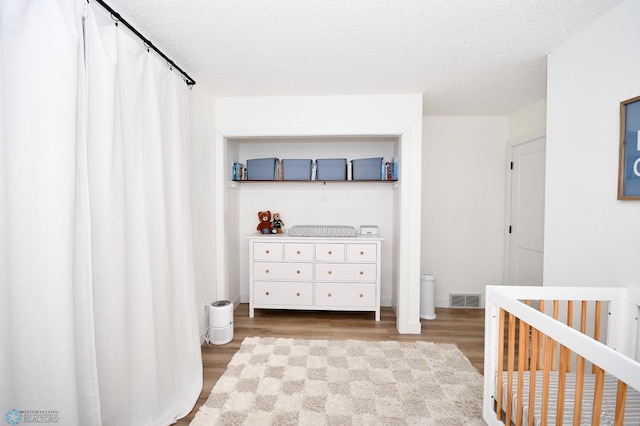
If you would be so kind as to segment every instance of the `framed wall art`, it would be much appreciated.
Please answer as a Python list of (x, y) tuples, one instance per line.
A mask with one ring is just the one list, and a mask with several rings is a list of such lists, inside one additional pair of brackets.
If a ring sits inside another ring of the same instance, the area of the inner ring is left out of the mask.
[(619, 158), (618, 187), (618, 200), (640, 200), (640, 96), (623, 101), (620, 104), (620, 135)]

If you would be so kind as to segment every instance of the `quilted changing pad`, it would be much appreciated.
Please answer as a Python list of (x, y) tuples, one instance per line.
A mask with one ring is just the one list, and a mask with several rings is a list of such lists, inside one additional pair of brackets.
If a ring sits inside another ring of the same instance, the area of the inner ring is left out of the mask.
[(352, 226), (334, 225), (296, 225), (289, 228), (288, 233), (289, 236), (302, 237), (353, 237), (357, 236), (357, 232), (356, 228)]

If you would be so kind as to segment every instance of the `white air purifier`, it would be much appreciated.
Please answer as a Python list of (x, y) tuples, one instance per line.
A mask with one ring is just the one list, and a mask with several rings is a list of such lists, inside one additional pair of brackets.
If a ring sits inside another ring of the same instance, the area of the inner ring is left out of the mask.
[(234, 332), (233, 327), (233, 305), (230, 301), (224, 300), (211, 303), (209, 310), (209, 341), (215, 345), (220, 345), (228, 343), (233, 339)]

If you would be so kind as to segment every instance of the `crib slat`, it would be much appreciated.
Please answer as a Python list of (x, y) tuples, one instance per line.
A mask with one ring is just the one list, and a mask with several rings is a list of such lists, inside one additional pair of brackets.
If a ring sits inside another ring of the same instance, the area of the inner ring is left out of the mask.
[(600, 332), (601, 308), (602, 302), (600, 301), (596, 301), (595, 304), (595, 314), (594, 335), (594, 339), (598, 341), (600, 340)]
[[(573, 325), (573, 301), (568, 301), (567, 304), (567, 325), (570, 327), (574, 326)], [(571, 363), (567, 361), (566, 366), (566, 371), (569, 372), (571, 371)]]
[(578, 355), (577, 357), (576, 368), (575, 396), (574, 409), (573, 425), (578, 426), (581, 424), (582, 404), (583, 400), (584, 380), (584, 373), (585, 361), (583, 357)]
[[(595, 304), (594, 334), (593, 338), (597, 341), (600, 341), (600, 333), (601, 311), (601, 301), (596, 301)], [(592, 367), (592, 374), (596, 374), (596, 367), (594, 364)]]
[(582, 301), (581, 306), (581, 321), (580, 330), (583, 334), (586, 332), (587, 312), (587, 301)]
[[(575, 386), (574, 409), (573, 425), (578, 426), (581, 424), (582, 406), (583, 399), (585, 359), (581, 356), (578, 355), (576, 362), (576, 377)], [(581, 305), (580, 330), (584, 335), (586, 332), (588, 306), (587, 301), (582, 300)]]
[(508, 313), (508, 340), (507, 369), (508, 383), (506, 399), (506, 415), (505, 424), (510, 425), (512, 418), (513, 385), (514, 360), (515, 352), (515, 324), (516, 318), (514, 314)]
[[(555, 340), (552, 340), (552, 368), (553, 372), (558, 370), (557, 363), (557, 344)], [(559, 301), (557, 300), (553, 300), (553, 319), (558, 320)]]
[[(540, 351), (537, 358), (538, 360), (536, 367), (537, 371), (542, 369), (542, 364), (543, 356), (541, 356), (541, 352), (543, 349), (543, 335), (542, 333), (538, 333), (538, 350)], [(540, 300), (539, 303), (539, 311), (543, 313), (544, 313), (544, 304), (545, 306), (544, 300)]]
[(624, 415), (626, 400), (627, 388), (627, 384), (618, 379), (615, 414), (614, 423), (615, 426), (623, 426), (624, 419)]
[(551, 338), (545, 335), (544, 356), (543, 379), (542, 389), (541, 420), (542, 425), (546, 425), (548, 417), (548, 406), (550, 378), (551, 356), (552, 349), (551, 348)]
[[(532, 328), (528, 323), (527, 326), (527, 333), (526, 337), (527, 341), (528, 349), (526, 353), (526, 369), (530, 370), (536, 367), (531, 365), (531, 355), (532, 347), (531, 349), (532, 338), (531, 336)], [(526, 299), (525, 304), (530, 307), (531, 307), (531, 301)]]
[(570, 354), (568, 349), (564, 345), (560, 345), (560, 370), (558, 376), (558, 385), (557, 406), (556, 413), (557, 411), (556, 422), (556, 426), (562, 426), (563, 422), (565, 397), (567, 364), (569, 362), (569, 358)]
[(526, 358), (526, 349), (528, 333), (528, 326), (524, 321), (520, 320), (519, 323), (519, 338), (518, 361), (518, 373), (517, 396), (516, 426), (522, 426), (523, 414), (522, 415), (523, 403), (523, 390), (524, 374)]
[(594, 395), (592, 411), (592, 426), (598, 426), (600, 422), (602, 406), (603, 393), (604, 383), (604, 372), (601, 368), (594, 365), (593, 367), (595, 371), (595, 376)]
[(504, 309), (500, 309), (498, 327), (498, 334), (497, 363), (498, 361), (497, 370), (498, 371), (497, 384), (496, 409), (497, 419), (502, 421), (502, 416), (503, 408), (502, 410), (503, 394), (503, 377), (502, 373), (504, 370), (504, 348), (505, 338), (504, 333), (505, 313)]
[(570, 327), (572, 327), (573, 317), (573, 301), (569, 300), (568, 302), (567, 300), (567, 325)]
[(538, 356), (539, 351), (538, 344), (538, 330), (532, 327), (532, 339), (531, 358), (530, 363), (531, 367), (530, 371), (529, 398), (529, 404), (528, 402), (529, 409), (527, 423), (529, 425), (533, 424), (533, 421), (535, 409), (535, 404), (536, 374), (536, 367)]

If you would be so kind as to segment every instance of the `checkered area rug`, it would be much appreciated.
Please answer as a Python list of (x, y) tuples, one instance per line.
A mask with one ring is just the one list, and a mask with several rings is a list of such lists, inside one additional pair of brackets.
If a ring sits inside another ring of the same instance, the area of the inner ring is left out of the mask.
[(314, 340), (251, 337), (244, 340), (206, 402), (199, 410), (191, 425), (418, 425), (482, 425), (482, 376), (455, 345), (424, 342), (385, 342)]

